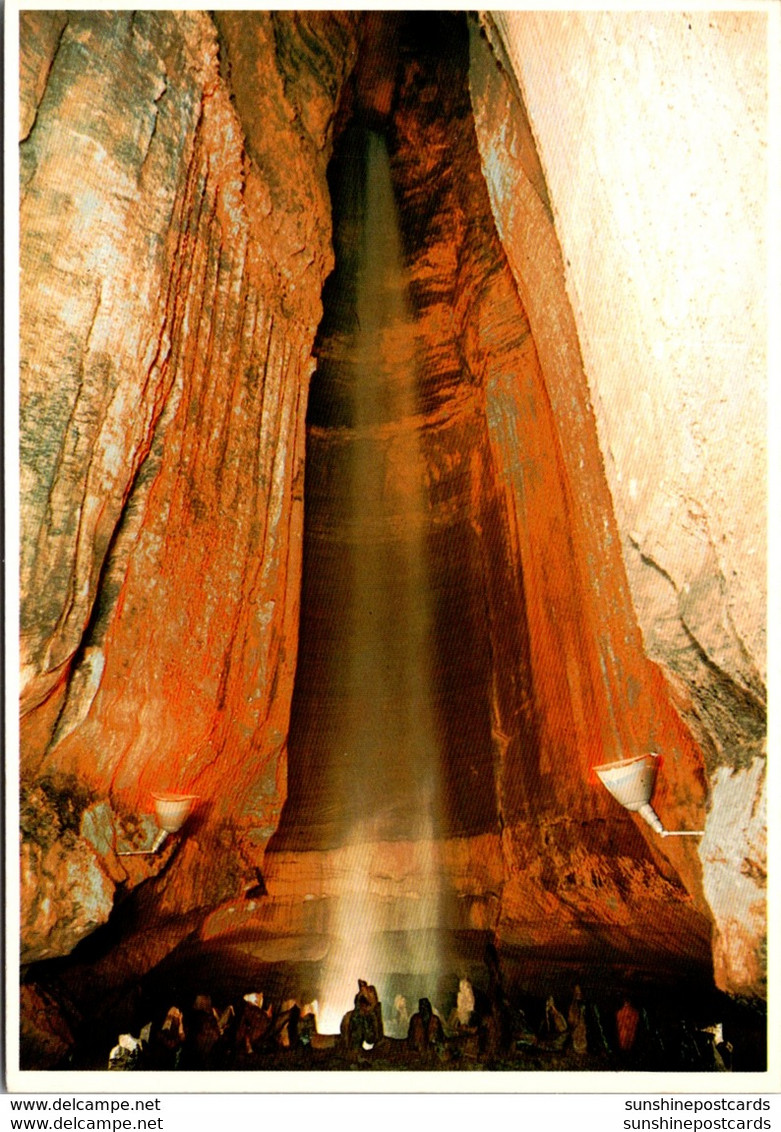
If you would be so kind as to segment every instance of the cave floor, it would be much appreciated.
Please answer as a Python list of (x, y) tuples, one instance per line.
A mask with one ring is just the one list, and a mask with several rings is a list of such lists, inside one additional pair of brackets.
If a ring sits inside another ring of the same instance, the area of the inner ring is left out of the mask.
[[(766, 1015), (762, 1005), (736, 1002), (714, 990), (708, 971), (627, 968), (554, 956), (502, 954), (503, 1001), (501, 1041), (478, 1027), (465, 1034), (446, 1028), (446, 1040), (438, 1052), (423, 1056), (410, 1050), (391, 1017), (395, 993), (404, 992), (412, 1012), (419, 997), (428, 996), (443, 1020), (450, 1017), (458, 987), (458, 974), (410, 983), (409, 976), (386, 979), (380, 990), (387, 1040), (366, 1051), (347, 1052), (334, 1036), (315, 1034), (295, 1048), (283, 1048), (270, 1030), (249, 1052), (233, 1039), (219, 1044), (206, 1057), (191, 1040), (175, 1057), (158, 1058), (146, 1050), (132, 1069), (240, 1072), (506, 1072), (709, 1072), (721, 1069), (705, 1027), (722, 1023), (733, 1071), (763, 1071), (766, 1063)], [(159, 1028), (172, 1004), (182, 1010), (185, 1030), (195, 1029), (194, 1003), (198, 995), (208, 995), (218, 1012), (233, 1004), (238, 1020), (246, 993), (262, 991), (276, 1018), (286, 998), (308, 1003), (318, 982), (318, 964), (297, 962), (268, 965), (237, 946), (189, 940), (130, 989), (94, 999), (72, 1031), (76, 1040), (62, 1068), (82, 1071), (106, 1070), (109, 1053), (122, 1033), (138, 1035), (148, 1022)], [(575, 1052), (570, 1035), (557, 1049), (543, 1038), (546, 1000), (550, 994), (565, 1017), (576, 985), (582, 988), (586, 1008), (587, 1052)], [(469, 974), (482, 1015), (490, 1014), (489, 990), (480, 959), (483, 936), (461, 941), (462, 972)], [(617, 1041), (616, 1013), (627, 995), (640, 1013), (636, 1040), (631, 1051), (622, 1052)], [(31, 1050), (22, 1068), (40, 1069)], [(69, 983), (71, 1002), (77, 985)]]
[[(308, 1045), (293, 1049), (264, 1049), (252, 1054), (237, 1054), (208, 1066), (193, 1063), (184, 1058), (175, 1066), (163, 1067), (163, 1071), (186, 1071), (243, 1073), (420, 1072), (436, 1073), (469, 1072), (571, 1072), (586, 1073), (619, 1072), (756, 1072), (765, 1069), (764, 1059), (754, 1060), (749, 1048), (752, 1037), (747, 1031), (732, 1032), (738, 1043), (738, 1056), (725, 1065), (707, 1038), (697, 1034), (694, 1028), (683, 1026), (674, 1033), (652, 1029), (643, 1033), (634, 1050), (628, 1053), (602, 1047), (596, 1051), (576, 1052), (569, 1044), (563, 1049), (548, 1049), (513, 1040), (507, 1047), (491, 1055), (469, 1050), (470, 1040), (451, 1036), (439, 1052), (423, 1055), (411, 1052), (403, 1040), (388, 1039), (371, 1050), (351, 1053), (340, 1047), (318, 1049)], [(160, 1064), (145, 1064), (132, 1067), (137, 1070), (161, 1070)], [(106, 1069), (105, 1062), (88, 1068)]]

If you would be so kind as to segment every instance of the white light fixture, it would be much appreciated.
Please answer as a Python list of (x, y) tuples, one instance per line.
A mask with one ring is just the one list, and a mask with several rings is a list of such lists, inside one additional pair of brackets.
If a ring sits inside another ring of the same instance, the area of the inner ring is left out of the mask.
[(151, 847), (147, 849), (120, 851), (118, 856), (141, 855), (148, 855), (156, 853), (163, 844), (169, 833), (176, 832), (182, 828), (194, 804), (198, 799), (198, 795), (169, 793), (160, 793), (152, 792), (159, 829)]
[(650, 753), (619, 760), (601, 765), (593, 769), (604, 786), (619, 803), (632, 812), (637, 812), (661, 837), (678, 836), (701, 836), (705, 831), (666, 831), (650, 803), (659, 763), (659, 755)]

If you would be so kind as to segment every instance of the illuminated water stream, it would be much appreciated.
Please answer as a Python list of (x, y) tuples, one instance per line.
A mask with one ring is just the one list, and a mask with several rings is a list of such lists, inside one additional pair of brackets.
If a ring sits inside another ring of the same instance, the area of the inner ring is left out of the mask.
[[(440, 921), (440, 881), (435, 838), (441, 802), (440, 754), (431, 689), (432, 614), (427, 594), (425, 467), (415, 426), (417, 367), (414, 323), (409, 302), (401, 236), (385, 139), (371, 132), (366, 135), (363, 196), (352, 219), (358, 223), (354, 320), (346, 376), (352, 391), (351, 478), (346, 525), (350, 542), (351, 572), (343, 662), (344, 711), (333, 769), (335, 799), (360, 798), (357, 810), (348, 802), (345, 809), (342, 891), (333, 899), (329, 933), (333, 941), (326, 960), (321, 993), (321, 1027), (332, 1031), (352, 1003), (358, 976), (376, 983), (383, 999), (383, 974), (395, 969), (433, 974), (439, 969), (433, 941)], [(402, 839), (407, 845), (393, 891), (372, 873), (373, 845)]]

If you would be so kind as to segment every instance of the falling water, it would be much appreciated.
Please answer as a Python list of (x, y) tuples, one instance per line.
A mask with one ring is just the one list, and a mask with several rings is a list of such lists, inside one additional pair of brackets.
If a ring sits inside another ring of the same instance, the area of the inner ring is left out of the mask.
[[(424, 460), (415, 423), (418, 373), (415, 332), (389, 158), (384, 138), (370, 131), (366, 137), (363, 190), (355, 237), (361, 250), (355, 258), (355, 316), (349, 349), (352, 393), (351, 485), (347, 519), (353, 567), (346, 615), (349, 623), (344, 653), (342, 730), (333, 766), (333, 798), (359, 800), (351, 809), (338, 858), (341, 875), (329, 925), (331, 941), (320, 989), (321, 1029), (333, 1031), (353, 1002), (359, 976), (377, 985), (387, 1021), (391, 996), (387, 978), (393, 971), (415, 972), (422, 978), (436, 981), (440, 965), (436, 941), (442, 894), (436, 835), (440, 827), (440, 756), (432, 693), (432, 615), (426, 564), (427, 509)], [(396, 864), (389, 876), (389, 858)]]

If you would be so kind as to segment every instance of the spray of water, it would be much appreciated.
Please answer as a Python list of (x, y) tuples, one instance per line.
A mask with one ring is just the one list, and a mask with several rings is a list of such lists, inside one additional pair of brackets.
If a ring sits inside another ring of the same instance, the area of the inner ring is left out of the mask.
[(369, 132), (366, 142), (365, 181), (359, 228), (361, 253), (357, 258), (356, 314), (350, 352), (354, 399), (351, 513), (347, 518), (355, 567), (350, 597), (348, 647), (345, 651), (344, 757), (335, 761), (336, 795), (361, 798), (337, 858), (339, 875), (329, 931), (332, 940), (319, 992), (321, 1030), (332, 1033), (353, 1003), (359, 977), (377, 986), (388, 1019), (391, 974), (412, 971), (434, 982), (441, 968), (436, 941), (441, 918), (442, 872), (437, 852), (437, 831), (441, 826), (440, 755), (432, 692), (432, 613), (426, 566), (427, 513), (424, 460), (415, 423), (418, 371), (415, 330), (387, 148), (383, 137)]

